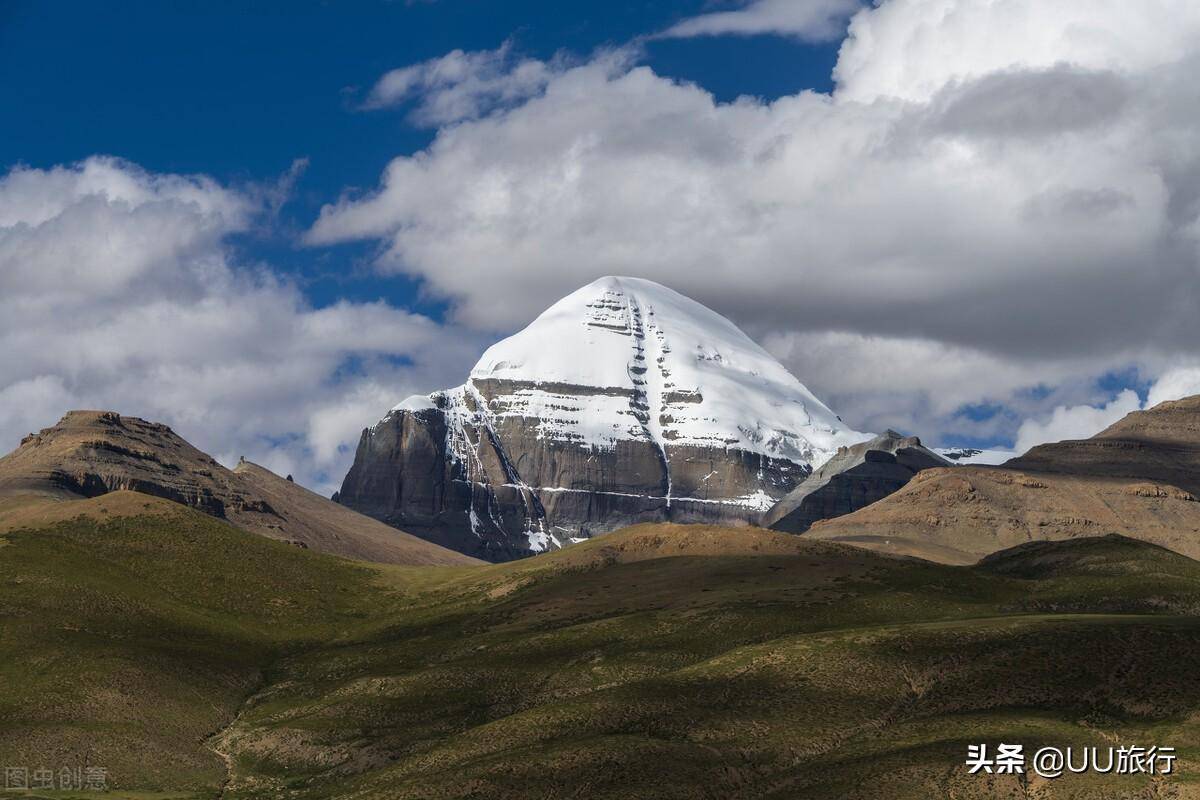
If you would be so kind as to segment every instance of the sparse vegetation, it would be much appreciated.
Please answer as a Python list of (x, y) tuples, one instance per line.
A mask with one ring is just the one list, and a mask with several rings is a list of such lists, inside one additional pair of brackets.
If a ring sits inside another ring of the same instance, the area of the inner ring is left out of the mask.
[(121, 788), (208, 790), (223, 783), (225, 770), (221, 760), (203, 740), (226, 725), (246, 697), (262, 685), (266, 668), (295, 648), (334, 642), (370, 618), (369, 571), (339, 560), (312, 557), (298, 549), (256, 537), (178, 506), (173, 514), (95, 519), (83, 517), (42, 528), (7, 531), (0, 559), (0, 764), (39, 767), (98, 765), (108, 768), (112, 783)]
[[(502, 566), (462, 568), (366, 567), (265, 541), (182, 509), (176, 515), (71, 521), (8, 533), (0, 555), (3, 637), (0, 641), (0, 763), (104, 762), (118, 791), (182, 792), (230, 798), (481, 798), (1186, 797), (1195, 790), (1200, 654), (1200, 565), (1166, 550), (1116, 537), (1047, 544), (1010, 551), (976, 568), (951, 567), (756, 531), (643, 525), (551, 555)], [(1175, 745), (1181, 773), (1167, 785), (1136, 778), (1073, 777), (1029, 787), (1008, 776), (968, 776), (962, 766), (968, 742)], [(739, 537), (739, 545), (716, 551), (716, 537)]]

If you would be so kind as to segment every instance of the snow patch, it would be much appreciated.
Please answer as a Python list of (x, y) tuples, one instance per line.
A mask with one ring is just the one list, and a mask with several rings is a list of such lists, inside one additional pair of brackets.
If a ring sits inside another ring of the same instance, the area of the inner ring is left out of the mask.
[(958, 465), (974, 464), (979, 465), (999, 465), (1015, 457), (1017, 453), (1009, 450), (964, 448), (932, 448), (935, 452), (947, 459), (953, 464)]
[(394, 412), (405, 411), (414, 412), (433, 409), (437, 408), (429, 395), (413, 395), (408, 397), (390, 410)]

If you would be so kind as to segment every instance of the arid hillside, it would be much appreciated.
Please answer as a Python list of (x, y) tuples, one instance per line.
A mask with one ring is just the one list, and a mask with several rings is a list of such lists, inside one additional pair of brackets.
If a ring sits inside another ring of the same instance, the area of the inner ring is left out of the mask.
[(228, 469), (178, 436), (167, 426), (105, 411), (72, 411), (57, 424), (25, 438), (16, 450), (0, 459), (0, 509), (22, 507), (22, 514), (42, 513), (51, 517), (72, 513), (64, 509), (33, 511), (35, 505), (51, 505), (97, 497), (124, 490), (165, 499), (198, 510), (248, 531), (307, 548), (352, 559), (400, 564), (471, 564), (475, 560), (417, 538), (347, 509), (254, 465), (244, 463), (236, 472)]
[(1133, 413), (1091, 439), (1042, 445), (1000, 467), (962, 467), (928, 470), (919, 474), (902, 490), (852, 514), (814, 524), (807, 536), (950, 563), (971, 563), (992, 552), (1028, 542), (1116, 534), (1155, 543), (1196, 559), (1200, 553), (1200, 424), (1200, 397), (1193, 397)]

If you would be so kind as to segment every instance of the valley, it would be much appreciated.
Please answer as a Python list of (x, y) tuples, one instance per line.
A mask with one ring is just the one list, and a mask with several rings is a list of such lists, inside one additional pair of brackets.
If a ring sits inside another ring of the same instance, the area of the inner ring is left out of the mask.
[(1031, 791), (1013, 776), (968, 776), (962, 766), (969, 741), (1088, 745), (1115, 741), (1172, 744), (1179, 748), (1179, 771), (1166, 782), (1135, 777), (1069, 776), (1037, 786), (1038, 797), (1193, 796), (1200, 691), (1190, 676), (1200, 667), (1200, 564), (1161, 548), (1116, 536), (1016, 547), (972, 567), (946, 566), (761, 530), (651, 524), (636, 526), (553, 554), (499, 566), (411, 567), (354, 563), (270, 541), (166, 501), (125, 492), (76, 502), (74, 518), (6, 528), (0, 561), (3, 619), (0, 763), (91, 763), (107, 766), (112, 796), (387, 798), (655, 797), (990, 797)]

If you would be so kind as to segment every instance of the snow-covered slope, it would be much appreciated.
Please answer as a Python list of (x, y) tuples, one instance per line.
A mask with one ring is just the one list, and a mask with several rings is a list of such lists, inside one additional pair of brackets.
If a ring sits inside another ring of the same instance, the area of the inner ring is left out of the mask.
[[(470, 373), (471, 382), (502, 381), (513, 385), (513, 390), (489, 403), (498, 417), (515, 416), (533, 420), (540, 437), (610, 450), (618, 439), (649, 439), (657, 444), (729, 447), (818, 467), (839, 448), (870, 437), (852, 430), (777, 361), (727, 319), (679, 293), (649, 280), (614, 276), (600, 279), (561, 299), (521, 331), (489, 348)], [(630, 413), (629, 392), (644, 398), (647, 413), (643, 416)], [(397, 408), (417, 408), (432, 401), (420, 396), (405, 400)], [(595, 392), (579, 393), (582, 386)]]
[(587, 285), (551, 306), (525, 329), (487, 349), (462, 386), (404, 400), (364, 436), (339, 497), (350, 506), (411, 531), (427, 530), (431, 539), (490, 559), (539, 551), (639, 521), (752, 523), (841, 448), (870, 438), (847, 427), (775, 359), (724, 317), (666, 287), (641, 279), (608, 276)]

